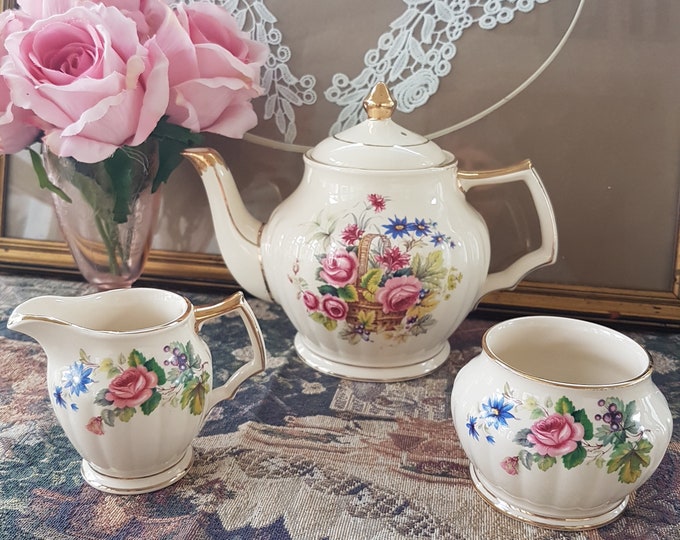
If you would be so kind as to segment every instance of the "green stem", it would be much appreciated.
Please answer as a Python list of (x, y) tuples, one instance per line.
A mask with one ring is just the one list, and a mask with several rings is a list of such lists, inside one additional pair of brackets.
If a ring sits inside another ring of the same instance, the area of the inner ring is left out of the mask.
[(115, 276), (121, 275), (121, 270), (116, 258), (116, 242), (112, 240), (100, 216), (96, 214), (94, 216), (96, 226), (107, 252), (109, 264), (109, 271)]

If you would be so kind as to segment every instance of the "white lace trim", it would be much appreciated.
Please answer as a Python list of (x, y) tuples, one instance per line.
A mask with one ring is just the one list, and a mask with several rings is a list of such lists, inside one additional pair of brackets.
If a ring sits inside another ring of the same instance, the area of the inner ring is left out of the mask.
[[(510, 23), (518, 13), (527, 13), (551, 0), (403, 0), (406, 10), (389, 25), (390, 29), (378, 38), (377, 47), (369, 50), (364, 57), (365, 68), (352, 80), (347, 74), (338, 73), (333, 76), (331, 86), (324, 91), (325, 100), (342, 108), (330, 132), (335, 133), (357, 124), (363, 117), (362, 101), (376, 82), (383, 81), (390, 87), (400, 111), (410, 112), (424, 105), (437, 90), (441, 79), (450, 73), (457, 50), (455, 43), (467, 29), (476, 26), (489, 31), (500, 25)], [(277, 19), (266, 5), (266, 0), (212, 0), (217, 4), (225, 6), (237, 19), (242, 29), (250, 33), (252, 38), (268, 44), (272, 51), (263, 70), (262, 85), (265, 90), (264, 120), (273, 120), (285, 143), (292, 143), (297, 137), (295, 108), (317, 103), (316, 78), (313, 74), (294, 75), (288, 66), (292, 52), (284, 43), (282, 32), (276, 27)], [(548, 60), (553, 59), (573, 27), (583, 2), (581, 1), (574, 19), (565, 36)], [(515, 96), (547, 66), (547, 60), (536, 73), (510, 95)], [(486, 114), (506, 102), (507, 98), (482, 112)], [(249, 139), (262, 144), (268, 139), (250, 135)], [(295, 145), (278, 144), (295, 151), (299, 149)], [(193, 0), (181, 0), (188, 4)]]

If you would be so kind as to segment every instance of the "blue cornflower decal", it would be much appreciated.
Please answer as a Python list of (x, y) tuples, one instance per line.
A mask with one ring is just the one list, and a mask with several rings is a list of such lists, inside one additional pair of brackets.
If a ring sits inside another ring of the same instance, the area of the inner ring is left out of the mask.
[(420, 220), (416, 218), (414, 222), (408, 224), (408, 230), (416, 233), (416, 237), (420, 237), (428, 235), (430, 232), (430, 226), (424, 219)]
[(394, 219), (388, 217), (390, 224), (381, 226), (386, 229), (386, 233), (394, 239), (400, 238), (408, 233), (408, 227), (407, 218), (400, 219), (395, 216)]
[(445, 244), (448, 240), (447, 236), (443, 234), (439, 233), (437, 233), (432, 236), (431, 240), (430, 240), (433, 245), (437, 246)]
[(468, 430), (468, 434), (474, 438), (475, 440), (479, 440), (479, 434), (477, 430), (476, 431), (476, 426), (477, 418), (473, 416), (469, 416), (468, 419), (468, 423), (467, 421), (466, 426)]
[(486, 436), (486, 441), (491, 444), (495, 444), (495, 440), (493, 436), (489, 435)]
[(66, 408), (66, 403), (62, 395), (63, 390), (61, 386), (57, 386), (54, 391), (53, 395), (57, 404), (65, 408)]
[(86, 386), (94, 381), (89, 377), (93, 370), (92, 368), (85, 368), (84, 364), (79, 362), (74, 362), (67, 372), (65, 370), (63, 377), (64, 389), (77, 396), (88, 391)]
[(484, 412), (484, 416), (487, 420), (487, 423), (497, 429), (501, 426), (507, 426), (507, 419), (516, 419), (512, 413), (510, 413), (514, 405), (511, 403), (506, 401), (502, 395), (488, 398), (487, 402), (482, 404), (482, 408)]

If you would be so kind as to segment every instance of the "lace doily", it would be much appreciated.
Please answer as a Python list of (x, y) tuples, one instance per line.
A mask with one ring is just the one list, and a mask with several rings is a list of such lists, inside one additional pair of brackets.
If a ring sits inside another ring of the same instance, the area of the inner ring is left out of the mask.
[[(363, 119), (362, 101), (376, 82), (383, 81), (389, 86), (401, 112), (410, 112), (422, 106), (437, 92), (440, 80), (451, 72), (453, 60), (457, 52), (456, 43), (467, 29), (475, 27), (488, 31), (511, 22), (516, 18), (552, 0), (403, 0), (405, 10), (389, 24), (389, 30), (378, 37), (376, 46), (366, 52), (363, 59), (364, 67), (359, 74), (353, 77), (343, 73), (334, 74), (330, 85), (322, 94), (325, 100), (341, 108), (330, 130), (331, 135), (354, 125)], [(253, 38), (268, 44), (271, 52), (262, 76), (266, 98), (262, 120), (273, 120), (285, 144), (268, 144), (285, 150), (302, 151), (306, 149), (293, 144), (297, 137), (296, 108), (313, 105), (319, 98), (316, 77), (312, 74), (294, 74), (288, 64), (292, 56), (291, 48), (285, 44), (284, 36), (277, 26), (278, 19), (267, 5), (267, 0), (212, 0), (226, 8), (235, 16), (243, 30), (249, 32)], [(566, 33), (554, 51), (532, 76), (502, 100), (467, 120), (428, 137), (434, 138), (457, 129), (494, 110), (516, 95), (539, 75), (557, 54), (568, 37), (578, 17), (584, 0), (580, 0), (576, 13)], [(249, 139), (267, 145), (265, 138), (249, 135)], [(193, 0), (181, 0), (188, 4)]]

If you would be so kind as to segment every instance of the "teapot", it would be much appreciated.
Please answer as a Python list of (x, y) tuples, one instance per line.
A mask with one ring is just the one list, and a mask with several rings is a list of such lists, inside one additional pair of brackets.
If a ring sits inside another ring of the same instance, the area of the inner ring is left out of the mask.
[[(170, 291), (147, 288), (111, 290), (79, 297), (43, 296), (31, 298), (15, 308), (8, 320), (7, 327), (37, 339), (47, 355), (47, 385), (53, 410), (66, 435), (82, 458), (81, 473), (87, 483), (105, 493), (129, 495), (155, 491), (180, 480), (189, 470), (193, 461), (192, 441), (200, 431), (211, 409), (222, 400), (231, 399), (245, 380), (265, 370), (266, 353), (262, 334), (255, 315), (240, 291), (214, 305), (195, 306), (186, 298)], [(252, 358), (241, 366), (220, 386), (214, 386), (211, 352), (198, 333), (205, 322), (228, 313), (238, 313), (245, 325), (252, 347)]]
[[(470, 172), (457, 170), (457, 158), (431, 141), (400, 126), (390, 119), (396, 105), (384, 83), (378, 83), (363, 103), (368, 119), (323, 141), (304, 155), (305, 171), (299, 187), (273, 211), (267, 224), (261, 223), (247, 211), (229, 169), (214, 149), (190, 148), (183, 153), (199, 172), (207, 193), (219, 250), (234, 279), (251, 295), (280, 304), (297, 331), (294, 342), (297, 353), (303, 361), (325, 374), (362, 381), (397, 381), (423, 376), (437, 368), (448, 358), (450, 347), (448, 338), (487, 292), (512, 288), (530, 271), (556, 261), (557, 237), (553, 208), (540, 179), (529, 160), (503, 170)], [(521, 256), (502, 271), (490, 273), (490, 236), (482, 216), (466, 201), (466, 192), (477, 187), (519, 181), (527, 184), (540, 223), (541, 246)]]

